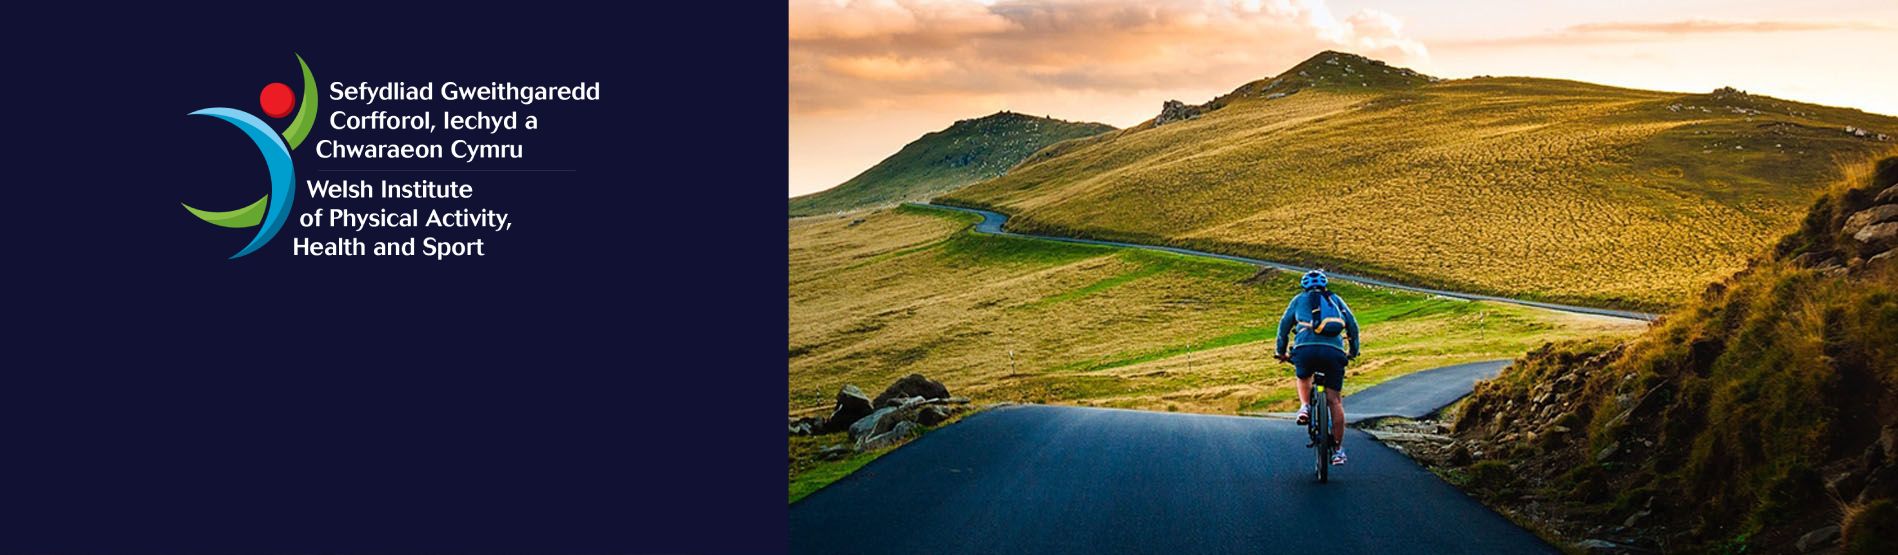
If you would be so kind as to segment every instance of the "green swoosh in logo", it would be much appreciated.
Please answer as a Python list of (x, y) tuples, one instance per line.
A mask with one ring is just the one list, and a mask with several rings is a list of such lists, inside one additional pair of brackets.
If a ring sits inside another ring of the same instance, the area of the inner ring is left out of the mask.
[[(303, 77), (303, 87), (301, 103), (297, 114), (290, 125), (281, 133), (289, 149), (296, 149), (312, 129), (317, 110), (316, 84), (310, 69), (300, 55), (296, 54)], [(249, 206), (230, 211), (206, 211), (181, 203), (190, 213), (211, 224), (228, 228), (243, 228), (259, 226), (267, 210), (269, 198), (267, 194)]]

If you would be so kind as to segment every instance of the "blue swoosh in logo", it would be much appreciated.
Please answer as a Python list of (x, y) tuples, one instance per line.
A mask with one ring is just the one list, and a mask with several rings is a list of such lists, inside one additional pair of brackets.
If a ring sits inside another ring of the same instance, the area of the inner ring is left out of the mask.
[(214, 117), (232, 124), (244, 132), (257, 146), (267, 165), (270, 178), (270, 201), (258, 233), (250, 243), (230, 258), (235, 259), (250, 254), (268, 242), (281, 228), (289, 216), (293, 199), (294, 171), (288, 148), (280, 137), (264, 122), (245, 112), (229, 108), (216, 107), (198, 110), (189, 114)]

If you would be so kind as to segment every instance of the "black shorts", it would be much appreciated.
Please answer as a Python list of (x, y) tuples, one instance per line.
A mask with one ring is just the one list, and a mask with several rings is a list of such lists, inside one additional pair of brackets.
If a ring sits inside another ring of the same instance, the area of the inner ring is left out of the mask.
[(1342, 392), (1342, 385), (1348, 358), (1344, 352), (1326, 345), (1307, 345), (1294, 348), (1291, 352), (1290, 357), (1295, 369), (1296, 376), (1302, 379), (1321, 372), (1325, 375), (1320, 384), (1332, 391)]

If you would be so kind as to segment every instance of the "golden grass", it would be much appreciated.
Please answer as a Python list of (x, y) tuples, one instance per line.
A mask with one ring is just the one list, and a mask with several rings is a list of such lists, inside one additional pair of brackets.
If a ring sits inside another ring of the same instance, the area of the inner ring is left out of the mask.
[[(1242, 98), (1197, 119), (1155, 127), (1140, 127), (1056, 145), (1003, 176), (945, 196), (952, 203), (993, 208), (1013, 214), (1011, 229), (1186, 246), (1331, 267), (1445, 287), (1551, 300), (1651, 309), (1671, 307), (1745, 265), (1746, 258), (1789, 229), (1814, 194), (1839, 178), (1839, 164), (1863, 159), (1893, 144), (1845, 134), (1846, 124), (1898, 136), (1898, 118), (1752, 96), (1679, 94), (1632, 90), (1545, 79), (1482, 78), (1366, 92), (1308, 90), (1278, 99)], [(1299, 231), (1319, 221), (1328, 222), (1323, 232)]]
[[(789, 409), (822, 410), (839, 386), (852, 382), (872, 393), (906, 373), (919, 372), (944, 382), (953, 392), (982, 400), (1060, 403), (1218, 413), (1286, 407), (1292, 398), (1289, 367), (1269, 359), (1277, 319), (1295, 289), (1293, 276), (1270, 275), (1258, 280), (1248, 265), (1141, 251), (962, 233), (973, 217), (936, 210), (905, 208), (789, 222)], [(1515, 356), (1546, 341), (1601, 335), (1629, 335), (1646, 326), (1621, 320), (1577, 316), (1503, 304), (1467, 302), (1344, 285), (1337, 290), (1350, 301), (1366, 328), (1365, 352), (1347, 383), (1353, 389), (1412, 371), (1448, 364)]]

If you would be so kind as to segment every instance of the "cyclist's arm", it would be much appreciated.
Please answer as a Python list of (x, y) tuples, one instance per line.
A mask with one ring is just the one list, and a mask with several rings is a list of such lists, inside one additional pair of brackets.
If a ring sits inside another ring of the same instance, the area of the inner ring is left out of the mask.
[(1344, 317), (1346, 325), (1346, 332), (1349, 337), (1349, 347), (1348, 356), (1354, 358), (1358, 356), (1360, 352), (1360, 329), (1357, 321), (1354, 315), (1342, 298), (1338, 297), (1339, 306)]
[(1288, 306), (1281, 318), (1276, 336), (1276, 343), (1275, 354), (1282, 357), (1286, 355), (1286, 346), (1289, 335), (1294, 326), (1296, 321), (1290, 304)]

